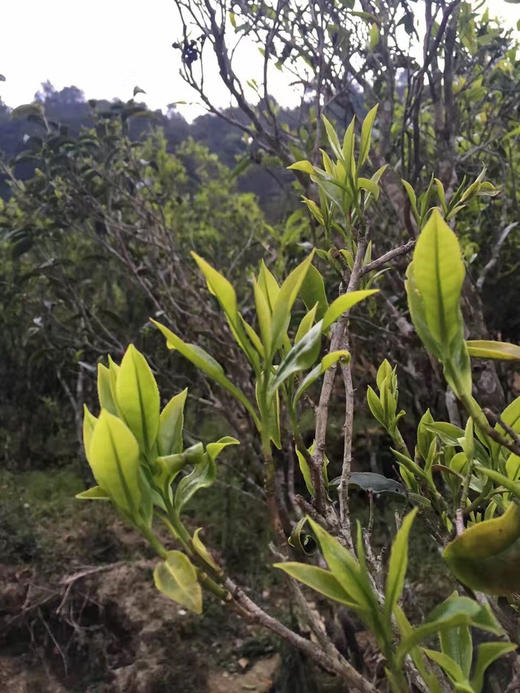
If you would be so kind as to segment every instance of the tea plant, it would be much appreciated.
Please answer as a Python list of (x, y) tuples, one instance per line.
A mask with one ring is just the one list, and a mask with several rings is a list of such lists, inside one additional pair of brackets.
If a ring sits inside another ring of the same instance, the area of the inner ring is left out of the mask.
[[(252, 283), (256, 317), (248, 322), (239, 309), (236, 293), (230, 282), (197, 253), (192, 255), (225, 317), (231, 335), (249, 366), (255, 397), (239, 387), (212, 355), (154, 320), (168, 344), (236, 400), (255, 425), (265, 469), (265, 493), (276, 546), (276, 568), (287, 576), (290, 595), (314, 637), (306, 638), (266, 612), (233, 579), (182, 514), (193, 495), (214, 485), (218, 457), (226, 447), (240, 442), (232, 437), (183, 447), (183, 421), (186, 390), (174, 396), (162, 410), (154, 376), (143, 355), (130, 345), (120, 365), (98, 366), (99, 417), (85, 410), (84, 435), (86, 455), (98, 485), (78, 496), (85, 499), (110, 499), (124, 519), (144, 535), (161, 560), (154, 572), (155, 585), (167, 596), (198, 614), (203, 610), (203, 593), (211, 593), (247, 619), (269, 629), (357, 690), (374, 691), (386, 683), (373, 681), (365, 665), (359, 670), (337, 649), (300, 585), (305, 585), (343, 608), (372, 633), (382, 656), (387, 684), (392, 691), (482, 691), (487, 667), (517, 647), (509, 639), (495, 595), (511, 598), (520, 590), (520, 397), (499, 413), (486, 412), (473, 397), (471, 358), (520, 359), (520, 347), (499, 342), (466, 340), (461, 305), (465, 268), (459, 241), (449, 225), (472, 198), (497, 192), (482, 174), (471, 185), (462, 184), (449, 198), (436, 178), (420, 196), (403, 180), (417, 226), (417, 239), (372, 260), (372, 209), (379, 199), (384, 166), (370, 177), (365, 175), (377, 109), (371, 109), (362, 125), (357, 151), (354, 120), (341, 142), (329, 121), (323, 120), (332, 157), (322, 151), (323, 169), (303, 160), (290, 167), (310, 177), (317, 190), (316, 200), (302, 200), (324, 232), (326, 246), (317, 248), (280, 283), (263, 262)], [(451, 421), (436, 421), (429, 408), (418, 422), (414, 449), (400, 431), (405, 414), (399, 407), (397, 367), (384, 360), (367, 395), (368, 408), (390, 437), (401, 480), (352, 469), (355, 404), (351, 352), (351, 311), (358, 303), (377, 311), (378, 289), (373, 287), (382, 269), (414, 248), (406, 276), (406, 292), (412, 325), (433, 362), (440, 364), (446, 383), (467, 415), (464, 429)], [(409, 537), (419, 512), (441, 548), (446, 570), (461, 586), (419, 623), (412, 623), (401, 604), (407, 568)], [(387, 562), (375, 550), (371, 528), (374, 509), (365, 528), (353, 514), (349, 490), (354, 484), (372, 493), (398, 493), (412, 509), (399, 517)], [(341, 372), (345, 401), (343, 461), (339, 478), (329, 481), (326, 436), (337, 371)], [(306, 499), (281, 486), (279, 470), (288, 446), (293, 450), (307, 493)], [(329, 303), (330, 287), (314, 263), (317, 256), (341, 276), (339, 296)], [(307, 444), (301, 426), (302, 414), (310, 408), (316, 428), (312, 445)], [(492, 634), (496, 639), (474, 644), (473, 628)], [(171, 534), (171, 545), (156, 530), (161, 521)]]

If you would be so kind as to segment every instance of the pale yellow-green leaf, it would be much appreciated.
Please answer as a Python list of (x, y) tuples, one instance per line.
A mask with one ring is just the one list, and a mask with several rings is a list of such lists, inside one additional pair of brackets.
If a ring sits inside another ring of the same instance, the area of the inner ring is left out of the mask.
[(401, 596), (408, 562), (408, 541), (410, 529), (417, 513), (417, 508), (414, 508), (411, 512), (406, 515), (398, 532), (393, 542), (391, 550), (385, 589), (385, 615), (390, 623), (393, 611)]
[(273, 308), (271, 336), (271, 347), (270, 354), (273, 355), (282, 343), (284, 335), (286, 334), (290, 319), (292, 307), (297, 297), (309, 267), (312, 261), (313, 253), (312, 253), (292, 271), (283, 283), (281, 287)]
[(320, 593), (328, 598), (352, 608), (356, 608), (357, 604), (351, 599), (331, 572), (312, 565), (295, 562), (275, 563), (274, 567), (279, 568), (295, 579)]
[(357, 180), (358, 188), (365, 190), (369, 193), (373, 195), (374, 199), (378, 200), (380, 190), (378, 184), (370, 179), (365, 178), (360, 176)]
[(78, 499), (82, 499), (91, 500), (91, 499), (98, 500), (110, 500), (110, 495), (99, 486), (95, 486), (79, 493), (74, 496)]
[(183, 446), (183, 437), (184, 409), (188, 391), (187, 387), (178, 394), (171, 398), (160, 414), (160, 421), (158, 439), (157, 438), (159, 455), (165, 456), (182, 452)]
[(154, 581), (156, 588), (169, 598), (197, 614), (202, 614), (202, 590), (198, 580), (196, 570), (189, 558), (179, 551), (168, 551), (166, 560), (156, 566), (154, 573)]
[(94, 477), (99, 485), (109, 494), (115, 504), (134, 518), (140, 506), (142, 496), (139, 481), (139, 447), (136, 439), (128, 427), (118, 418), (107, 411), (102, 410), (91, 438), (89, 449), (89, 461)]
[(111, 374), (109, 368), (98, 362), (97, 377), (97, 387), (98, 397), (101, 409), (104, 409), (115, 415), (118, 413), (117, 408)]
[(355, 305), (366, 298), (378, 292), (378, 290), (361, 290), (347, 293), (334, 300), (324, 314), (322, 329), (324, 331), (344, 313), (349, 310)]
[(294, 396), (292, 406), (294, 408), (301, 397), (308, 388), (327, 370), (341, 359), (349, 360), (351, 354), (345, 350), (338, 350), (340, 351), (331, 352), (324, 357), (318, 365), (313, 368), (302, 381), (297, 390)]
[(413, 254), (414, 273), (416, 286), (421, 295), (425, 311), (425, 318), (430, 332), (442, 351), (448, 355), (453, 342), (459, 341), (462, 330), (462, 322), (460, 312), (460, 296), (465, 273), (460, 246), (457, 237), (445, 222), (438, 210), (434, 210), (419, 237)]
[(308, 174), (314, 174), (314, 168), (310, 162), (306, 160), (302, 160), (294, 163), (287, 167), (288, 169), (293, 170), (301, 171)]
[(466, 342), (467, 348), (470, 356), (477, 358), (484, 358), (504, 360), (520, 360), (520, 346), (514, 344), (490, 340), (471, 340)]
[(231, 283), (200, 256), (192, 250), (191, 254), (205, 278), (210, 292), (215, 295), (225, 314), (232, 333), (235, 339), (246, 355), (251, 364), (258, 365), (257, 355), (250, 342), (242, 326), (238, 311), (236, 293)]
[(378, 104), (368, 112), (363, 122), (361, 131), (360, 148), (358, 163), (358, 169), (364, 164), (368, 157), (370, 149), (372, 130), (378, 108)]
[(343, 143), (342, 147), (343, 157), (349, 169), (352, 176), (355, 174), (355, 168), (351, 168), (354, 161), (354, 138), (355, 118), (352, 118), (350, 123), (345, 132)]
[(341, 160), (343, 158), (343, 154), (341, 146), (336, 132), (333, 126), (327, 118), (322, 114), (322, 120), (324, 124), (327, 135), (328, 140), (331, 147), (336, 156)]
[(145, 358), (134, 346), (129, 345), (122, 360), (116, 383), (116, 397), (120, 412), (126, 423), (138, 441), (141, 448), (144, 452), (150, 451), (154, 445), (159, 427), (160, 396), (154, 376)]
[(199, 556), (209, 565), (216, 571), (218, 572), (219, 568), (215, 561), (200, 538), (200, 533), (202, 530), (202, 528), (198, 528), (194, 533), (192, 540), (193, 547)]
[(300, 322), (294, 339), (294, 343), (297, 343), (306, 335), (313, 325), (316, 316), (316, 312), (318, 307), (318, 303), (316, 303), (304, 316)]
[(201, 348), (196, 345), (186, 343), (165, 326), (152, 319), (151, 321), (162, 333), (166, 339), (168, 348), (177, 350), (203, 372), (211, 377), (238, 400), (247, 410), (253, 419), (255, 425), (259, 426), (259, 420), (253, 405), (247, 398), (242, 391), (237, 388), (225, 375), (222, 366), (206, 352)]
[(378, 44), (380, 35), (379, 29), (376, 23), (373, 23), (370, 29), (369, 38), (369, 47), (370, 51), (374, 51)]
[(270, 271), (262, 260), (260, 265), (260, 269), (258, 277), (258, 283), (263, 292), (266, 297), (269, 307), (270, 312), (272, 312), (275, 303), (280, 291), (280, 288), (274, 276)]
[(89, 411), (88, 407), (84, 404), (83, 431), (83, 442), (85, 451), (85, 455), (88, 461), (89, 459), (89, 450), (93, 432), (98, 419)]
[(271, 342), (272, 319), (270, 305), (269, 307), (268, 297), (257, 281), (253, 279), (253, 287), (256, 311), (259, 329), (264, 350), (264, 354), (270, 350)]

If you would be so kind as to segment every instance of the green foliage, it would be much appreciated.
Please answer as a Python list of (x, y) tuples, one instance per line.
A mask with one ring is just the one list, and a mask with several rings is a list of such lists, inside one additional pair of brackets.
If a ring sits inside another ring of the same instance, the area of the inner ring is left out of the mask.
[(460, 297), (465, 274), (459, 244), (455, 235), (443, 220), (439, 212), (435, 209), (421, 232), (415, 248), (413, 259), (407, 270), (407, 290), (409, 307), (414, 325), (424, 345), (443, 365), (445, 376), (450, 386), (459, 397), (471, 395), (471, 373), (469, 357), (464, 339), (463, 321), (460, 306)]
[[(473, 663), (473, 628), (501, 636), (503, 632), (489, 605), (454, 592), (417, 625), (412, 625), (400, 604), (405, 586), (411, 529), (415, 516), (424, 509), (439, 534), (446, 538), (455, 525), (458, 536), (447, 544), (443, 555), (454, 576), (466, 586), (490, 594), (512, 594), (520, 590), (516, 546), (520, 536), (518, 469), (514, 430), (520, 421), (518, 404), (509, 405), (493, 429), (472, 394), (472, 372), (460, 306), (465, 270), (460, 242), (444, 220), (455, 211), (446, 203), (441, 183), (435, 183), (442, 207), (422, 216), (424, 220), (407, 273), (408, 301), (413, 324), (426, 350), (442, 364), (446, 381), (469, 415), (464, 429), (450, 422), (435, 421), (429, 409), (420, 419), (413, 457), (399, 428), (406, 414), (400, 409), (397, 369), (385, 358), (376, 373), (376, 388), (367, 388), (368, 408), (390, 436), (403, 484), (376, 473), (352, 471), (347, 453), (339, 480), (328, 483), (328, 460), (321, 441), (320, 411), (316, 411), (316, 441), (306, 446), (299, 422), (308, 388), (340, 361), (351, 378), (351, 358), (342, 331), (348, 329), (351, 309), (377, 292), (352, 285), (329, 305), (324, 277), (314, 264), (313, 251), (279, 283), (263, 262), (252, 280), (255, 310), (243, 314), (234, 284), (199, 255), (192, 254), (224, 316), (237, 352), (241, 354), (255, 389), (233, 383), (234, 377), (200, 345), (189, 343), (153, 319), (168, 344), (240, 404), (257, 430), (265, 467), (265, 488), (270, 518), (282, 551), (286, 551), (284, 523), (276, 498), (276, 462), (271, 449), (293, 445), (302, 479), (320, 518), (301, 518), (292, 529), (288, 545), (306, 556), (305, 563), (289, 560), (276, 564), (285, 574), (353, 611), (373, 635), (384, 658), (386, 675), (392, 691), (408, 691), (406, 664), (409, 655), (429, 689), (440, 692), (445, 678), (427, 664), (434, 661), (458, 690), (480, 691), (486, 666), (516, 646), (500, 642), (478, 652)], [(192, 534), (180, 518), (188, 502), (200, 489), (212, 487), (216, 479), (215, 460), (225, 446), (239, 442), (230, 436), (205, 445), (198, 441), (185, 449), (181, 441), (185, 392), (175, 396), (160, 413), (160, 400), (155, 378), (144, 357), (131, 345), (119, 365), (99, 366), (98, 385), (101, 412), (98, 418), (85, 411), (84, 432), (86, 454), (99, 486), (79, 496), (85, 498), (108, 498), (144, 536), (162, 560), (154, 572), (157, 589), (196, 613), (202, 612), (202, 588), (247, 610), (247, 604), (230, 591), (224, 569), (201, 541), (199, 528)], [(363, 224), (370, 199), (379, 197), (379, 181), (359, 178), (355, 157), (354, 122), (348, 128), (342, 145), (329, 121), (324, 120), (328, 141), (338, 159), (334, 165), (323, 152), (325, 172), (318, 171), (307, 162), (299, 162), (296, 169), (310, 173), (321, 188), (321, 218), (343, 215), (342, 225), (335, 223), (347, 246), (343, 256), (352, 276), (371, 263), (371, 247), (363, 245), (353, 223)], [(401, 517), (383, 576), (373, 558), (369, 532), (358, 521), (355, 537), (343, 521), (350, 486), (362, 488), (372, 500), (373, 493), (392, 493), (417, 507)], [(375, 111), (363, 123), (358, 166), (366, 164)], [(154, 519), (162, 519), (181, 550), (167, 550), (154, 531)], [(332, 523), (323, 512), (337, 487), (343, 514)], [(314, 563), (311, 554), (312, 540), (303, 534), (305, 522), (310, 526), (328, 570)], [(460, 206), (474, 195), (483, 181), (459, 190)], [(503, 355), (504, 347), (487, 346), (474, 349), (473, 355)], [(440, 642), (440, 651), (425, 646), (435, 636)], [(342, 180), (341, 199), (330, 183)], [(322, 356), (323, 340), (330, 340), (329, 353)], [(470, 527), (459, 529), (465, 512)], [(333, 263), (329, 250), (319, 255)], [(349, 376), (343, 380), (348, 400)], [(352, 425), (347, 411), (345, 429)], [(485, 503), (484, 517), (477, 509)]]
[[(213, 486), (216, 472), (215, 461), (225, 447), (239, 443), (234, 438), (226, 437), (204, 447), (200, 442), (184, 450), (182, 430), (186, 390), (171, 399), (161, 412), (158, 387), (146, 358), (130, 344), (119, 367), (111, 360), (109, 369), (99, 366), (98, 387), (101, 411), (97, 419), (85, 407), (84, 424), (84, 440), (86, 455), (94, 476), (99, 485), (76, 496), (82, 500), (109, 499), (129, 522), (141, 531), (164, 561), (155, 569), (154, 578), (157, 588), (169, 597), (196, 613), (202, 612), (202, 593), (197, 571), (186, 554), (196, 555), (215, 571), (215, 563), (203, 546), (197, 533), (192, 537), (181, 522), (181, 513), (185, 506), (199, 490)], [(181, 542), (186, 553), (165, 550), (153, 530), (154, 513), (163, 520), (175, 538)], [(179, 479), (179, 475), (189, 467), (193, 469)], [(112, 414), (106, 407), (107, 403), (114, 410)], [(178, 481), (174, 492), (171, 484)]]

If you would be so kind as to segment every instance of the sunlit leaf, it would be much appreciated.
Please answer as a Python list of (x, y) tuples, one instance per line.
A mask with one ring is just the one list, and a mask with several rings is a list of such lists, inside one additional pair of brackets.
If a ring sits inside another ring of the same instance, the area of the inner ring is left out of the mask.
[(288, 327), (292, 308), (300, 290), (306, 274), (312, 261), (313, 254), (311, 253), (308, 257), (293, 270), (282, 284), (274, 305), (272, 315), (271, 347), (270, 354), (274, 354), (281, 344)]
[(139, 479), (139, 447), (136, 439), (127, 426), (118, 418), (107, 411), (102, 410), (94, 430), (89, 447), (89, 462), (94, 476), (97, 482), (110, 496), (114, 503), (131, 516), (135, 516), (139, 508), (142, 496)]
[(520, 346), (509, 343), (489, 340), (471, 340), (466, 342), (469, 355), (475, 358), (484, 358), (506, 360), (520, 360)]
[(460, 298), (465, 272), (460, 246), (456, 236), (443, 219), (439, 211), (434, 209), (428, 221), (422, 230), (415, 247), (412, 263), (408, 267), (406, 284), (410, 311), (415, 328), (425, 346), (443, 364), (445, 376), (453, 390), (460, 395), (471, 396), (471, 371), (469, 359), (464, 339), (462, 317), (460, 307)]
[(322, 326), (320, 321), (305, 334), (291, 349), (278, 368), (275, 377), (270, 384), (267, 396), (271, 396), (289, 376), (295, 373), (308, 368), (315, 362), (319, 355), (321, 340)]
[(168, 403), (163, 409), (160, 415), (160, 422), (158, 436), (158, 449), (160, 456), (169, 455), (182, 452), (183, 446), (184, 409), (188, 391), (187, 387), (181, 392), (170, 399)]
[(119, 409), (122, 416), (139, 443), (142, 450), (146, 452), (151, 450), (155, 442), (159, 426), (160, 397), (156, 381), (145, 357), (131, 344), (127, 349), (122, 360), (116, 383), (116, 396)]
[(306, 390), (322, 375), (332, 366), (336, 364), (341, 359), (350, 360), (350, 353), (345, 350), (338, 350), (340, 351), (331, 352), (324, 357), (319, 364), (312, 369), (302, 381), (295, 393), (292, 404), (294, 408), (297, 403)]
[(188, 558), (181, 551), (169, 551), (165, 560), (156, 566), (154, 573), (154, 581), (156, 588), (169, 598), (197, 614), (202, 614), (202, 590), (198, 581), (196, 569)]
[(224, 371), (221, 365), (206, 352), (201, 348), (196, 345), (186, 343), (165, 326), (152, 319), (151, 321), (162, 333), (166, 339), (168, 348), (175, 349), (191, 362), (204, 373), (212, 378), (237, 399), (248, 411), (256, 425), (259, 426), (259, 420), (253, 405), (241, 391), (224, 375)]
[(362, 124), (360, 143), (360, 149), (358, 161), (358, 168), (361, 168), (367, 159), (370, 151), (372, 130), (378, 108), (378, 104), (368, 112)]
[(417, 513), (417, 508), (414, 508), (403, 520), (402, 524), (394, 539), (391, 550), (385, 589), (385, 612), (387, 619), (391, 619), (392, 613), (401, 596), (408, 562), (408, 540), (411, 527)]
[(84, 499), (91, 500), (89, 499), (102, 500), (110, 500), (110, 495), (99, 486), (95, 486), (77, 494), (74, 496), (78, 499)]
[(322, 330), (326, 331), (330, 325), (336, 321), (341, 315), (349, 310), (356, 304), (370, 296), (378, 292), (378, 290), (360, 290), (344, 294), (335, 299), (330, 305), (324, 314)]
[(315, 566), (296, 562), (287, 562), (283, 563), (274, 564), (274, 567), (279, 568), (295, 579), (322, 594), (328, 598), (352, 608), (356, 608), (357, 604), (351, 599), (331, 572)]
[(320, 320), (323, 316), (328, 307), (328, 302), (323, 278), (320, 272), (311, 264), (308, 269), (300, 289), (300, 295), (309, 311), (317, 302), (317, 319)]
[[(473, 589), (490, 594), (503, 595), (520, 592), (520, 507), (512, 501), (502, 516), (476, 523), (470, 527), (448, 544), (443, 553), (443, 557), (459, 580)], [(505, 483), (513, 485), (520, 489), (520, 485), (504, 478)]]

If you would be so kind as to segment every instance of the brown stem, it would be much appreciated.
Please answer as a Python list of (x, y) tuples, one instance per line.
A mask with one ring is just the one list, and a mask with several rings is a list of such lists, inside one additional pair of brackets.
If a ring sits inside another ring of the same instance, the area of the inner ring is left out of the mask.
[(234, 605), (243, 617), (251, 622), (262, 626), (274, 633), (290, 645), (308, 656), (325, 670), (337, 675), (355, 690), (365, 693), (376, 693), (376, 688), (368, 681), (348, 662), (341, 655), (325, 652), (316, 644), (294, 632), (264, 611), (243, 592), (231, 579), (227, 578), (223, 584), (229, 591)]

